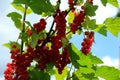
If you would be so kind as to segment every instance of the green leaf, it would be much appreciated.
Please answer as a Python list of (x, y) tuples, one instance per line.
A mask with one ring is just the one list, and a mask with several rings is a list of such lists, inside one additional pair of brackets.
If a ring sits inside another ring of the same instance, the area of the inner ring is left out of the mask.
[[(90, 74), (82, 74), (83, 78), (85, 78), (84, 80), (99, 80), (98, 77), (96, 77), (94, 73), (90, 73)], [(82, 80), (83, 80), (83, 79)]]
[(30, 80), (50, 80), (50, 78), (49, 74), (44, 72), (45, 71), (42, 71), (38, 68), (31, 67), (33, 68), (28, 70), (29, 74)]
[(31, 46), (33, 49), (36, 45), (38, 41), (39, 37), (37, 33), (33, 32), (32, 37)]
[(41, 39), (41, 40), (46, 38), (47, 37), (46, 32), (45, 30), (44, 30), (40, 32), (39, 35), (39, 39)]
[(62, 46), (65, 47), (68, 45), (68, 41), (69, 42), (67, 38), (62, 38)]
[(83, 67), (79, 67), (81, 68), (77, 70), (79, 73), (90, 74), (90, 73), (94, 73), (95, 71), (91, 68)]
[(88, 55), (88, 56), (90, 59), (92, 64), (102, 64), (103, 62), (101, 59), (96, 56), (95, 56), (91, 54)]
[(31, 28), (32, 32), (35, 32), (35, 29), (34, 29), (29, 21), (24, 21), (25, 24), (28, 25), (29, 28)]
[(46, 71), (48, 74), (53, 75), (55, 74), (55, 70), (53, 69), (55, 64), (53, 63), (49, 63), (48, 65), (47, 63)]
[(85, 67), (80, 67), (80, 69), (79, 69), (74, 72), (75, 78), (77, 78), (77, 80), (99, 80), (95, 75), (95, 71), (93, 69)]
[(52, 12), (42, 12), (41, 16), (44, 17), (53, 15), (50, 13)]
[(68, 68), (66, 66), (62, 72), (62, 74), (59, 74), (57, 68), (56, 71), (55, 77), (56, 79), (54, 80), (64, 80), (65, 78), (66, 76), (67, 78), (68, 72)]
[(19, 13), (15, 12), (12, 12), (7, 15), (7, 16), (11, 18), (13, 21), (17, 29), (18, 28), (20, 30), (22, 30), (22, 26), (21, 21), (22, 17)]
[(77, 33), (79, 36), (82, 32), (82, 30), (80, 29), (79, 30), (78, 28)]
[(74, 14), (71, 10), (68, 15), (68, 18), (67, 19), (68, 23), (72, 23), (74, 19)]
[(4, 43), (3, 46), (8, 48), (11, 49), (12, 47), (10, 43)]
[[(54, 11), (53, 7), (49, 0), (30, 0), (32, 1), (28, 3), (28, 5), (33, 11), (34, 12), (38, 14), (42, 14), (43, 12), (47, 13), (51, 12), (49, 13), (53, 13)], [(37, 3), (36, 4), (36, 2), (37, 2)]]
[(105, 79), (106, 80), (120, 80), (120, 70), (117, 69), (113, 67), (103, 66), (99, 66), (101, 67), (97, 67), (96, 75), (100, 77)]
[(80, 51), (79, 56), (80, 54), (80, 60), (76, 61), (82, 66), (86, 66), (92, 68), (92, 64), (93, 64), (91, 61), (91, 60), (87, 54), (87, 56), (85, 55)]
[(26, 32), (22, 32), (21, 34), (20, 32), (19, 39), (23, 39), (21, 40), (26, 41), (28, 40), (28, 36)]
[(77, 76), (73, 77), (73, 80), (80, 80), (76, 77)]
[(120, 32), (120, 18), (118, 17), (114, 18), (107, 18), (104, 24), (105, 24), (105, 25), (110, 32), (116, 37), (118, 37), (118, 33)]
[(93, 65), (98, 64), (102, 64), (103, 63), (100, 59), (95, 56), (91, 55), (93, 54), (86, 55), (88, 56), (84, 55), (81, 51), (79, 51), (72, 43), (71, 46), (68, 46), (68, 50), (70, 54), (71, 58), (71, 60), (72, 64), (76, 67), (74, 68), (79, 68), (80, 66), (84, 66), (82, 67), (86, 66), (90, 68), (92, 68)]
[(13, 2), (11, 3), (18, 4), (26, 4), (30, 2), (30, 0), (13, 0)]
[(95, 19), (90, 19), (87, 15), (85, 19), (85, 20), (82, 24), (83, 26), (88, 28), (92, 30), (93, 30), (97, 28), (96, 21)]
[(13, 3), (16, 4), (25, 4), (32, 9), (33, 12), (37, 14), (48, 13), (50, 13), (48, 15), (53, 13), (54, 11), (54, 9), (51, 3), (50, 4), (50, 0), (14, 0)]
[(107, 2), (118, 8), (119, 7), (118, 0), (107, 0)]
[(96, 27), (95, 31), (105, 36), (107, 36), (107, 27), (103, 24), (99, 24), (97, 28)]
[(79, 68), (80, 64), (76, 61), (80, 60), (80, 54), (79, 56), (80, 52), (73, 44), (70, 44), (72, 45), (67, 47), (70, 54), (72, 65), (76, 66), (75, 67), (75, 68)]
[(67, 39), (71, 39), (72, 38), (72, 34), (74, 34), (70, 31), (70, 27), (66, 27), (67, 34), (66, 35)]
[(29, 21), (25, 21), (25, 23), (29, 26), (31, 27), (29, 28), (33, 28), (30, 22)]
[(86, 15), (91, 16), (95, 16), (96, 15), (95, 12), (97, 10), (98, 6), (96, 5), (91, 4), (87, 2), (85, 4), (85, 11)]
[(107, 3), (107, 0), (101, 0), (102, 3), (105, 7)]
[(12, 45), (15, 44), (17, 47), (18, 48), (20, 49), (21, 45), (19, 43), (12, 41), (8, 42), (10, 43), (6, 43), (2, 45), (10, 49), (12, 49)]
[(80, 71), (78, 70), (77, 70), (72, 74), (76, 76), (75, 77), (79, 80), (81, 79), (82, 75)]
[(78, 63), (82, 66), (86, 66), (90, 68), (94, 67), (92, 66), (98, 64), (102, 64), (103, 63), (102, 60), (101, 60), (95, 56), (90, 53), (86, 56), (86, 54), (85, 56), (82, 52), (78, 55), (80, 55), (80, 60), (78, 60)]
[(118, 8), (119, 6), (118, 0), (101, 0), (102, 3), (105, 7), (107, 3), (108, 3)]
[(85, 0), (78, 0), (77, 3), (78, 5), (82, 5), (84, 1)]
[[(24, 13), (25, 9), (21, 4), (16, 4), (12, 3), (12, 5), (15, 9), (20, 11), (20, 12)], [(26, 12), (26, 14), (31, 14), (32, 12), (32, 11), (29, 7)]]

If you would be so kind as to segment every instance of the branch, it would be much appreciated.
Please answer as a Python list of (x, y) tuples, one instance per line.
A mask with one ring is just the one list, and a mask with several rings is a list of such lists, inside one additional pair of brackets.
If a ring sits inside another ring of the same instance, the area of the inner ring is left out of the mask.
[[(25, 31), (25, 22), (24, 24), (26, 17), (26, 12), (28, 7), (26, 6), (28, 5), (25, 5), (25, 9), (23, 17), (23, 22), (22, 29), (22, 33), (26, 32)], [(23, 51), (23, 47), (24, 43), (22, 39), (21, 42), (21, 55)]]
[[(39, 47), (41, 48), (46, 45), (47, 42), (50, 41), (50, 37), (52, 37), (50, 35), (53, 30), (53, 28), (55, 23), (54, 19), (51, 26), (51, 27), (48, 33), (47, 32), (47, 37), (44, 41), (42, 45)], [(61, 2), (61, 0), (56, 1), (60, 4)], [(55, 19), (56, 15), (56, 13), (54, 16)], [(59, 9), (59, 6), (61, 5), (59, 5), (57, 9)]]
[[(54, 19), (51, 26), (51, 27), (48, 33), (47, 32), (47, 37), (44, 41), (42, 45), (39, 47), (41, 48), (46, 45), (47, 42), (50, 41), (51, 35), (50, 35), (53, 30), (53, 28), (55, 23)], [(78, 0), (75, 0), (74, 4), (67, 12), (66, 10), (66, 15), (64, 16), (67, 16), (69, 12), (73, 9), (74, 9), (74, 6)], [(61, 2), (61, 0), (58, 0), (58, 3), (60, 4)], [(58, 10), (59, 8), (60, 5), (58, 6)], [(53, 35), (55, 32), (52, 33), (52, 34)], [(56, 17), (56, 13), (55, 16), (53, 17)]]

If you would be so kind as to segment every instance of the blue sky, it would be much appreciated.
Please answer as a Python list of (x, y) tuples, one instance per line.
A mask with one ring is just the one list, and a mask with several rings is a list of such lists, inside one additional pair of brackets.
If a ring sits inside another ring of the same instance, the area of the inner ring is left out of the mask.
[[(10, 6), (10, 2), (13, 0), (1, 0), (0, 3), (0, 76), (0, 80), (4, 80), (2, 79), (1, 78), (2, 76), (3, 78), (3, 73), (5, 69), (7, 61), (8, 62), (10, 62), (10, 58), (9, 49), (6, 48), (2, 46), (2, 44), (10, 41), (14, 41), (16, 40), (19, 33), (19, 32), (14, 26), (13, 22), (8, 18), (6, 16), (9, 12), (14, 11), (16, 11)], [(115, 38), (112, 34), (108, 32), (108, 36), (106, 37), (103, 36), (97, 33), (95, 35), (95, 40), (96, 44), (95, 42), (92, 47), (92, 51), (95, 55), (99, 57), (105, 61), (111, 63), (109, 64), (114, 65), (115, 62), (115, 65), (119, 65), (116, 63), (118, 59), (119, 48), (120, 46), (120, 36), (117, 38)], [(95, 2), (93, 3), (98, 4), (99, 4), (100, 7), (99, 8), (96, 12), (97, 14), (95, 18), (97, 19), (97, 23), (102, 23), (105, 19), (106, 18), (111, 16), (115, 16), (117, 12), (117, 9), (109, 5), (107, 5), (107, 8), (103, 7), (101, 3), (100, 4), (100, 0), (94, 0)], [(72, 41), (76, 46), (77, 47), (80, 49), (81, 41), (82, 43), (83, 36), (74, 35)], [(28, 16), (27, 19), (28, 20), (33, 23), (37, 22), (39, 19), (40, 18), (36, 15), (31, 14), (31, 15)], [(64, 10), (64, 6), (60, 6), (63, 8)], [(50, 22), (50, 21), (51, 20), (47, 21)], [(55, 0), (50, 0), (53, 1)]]

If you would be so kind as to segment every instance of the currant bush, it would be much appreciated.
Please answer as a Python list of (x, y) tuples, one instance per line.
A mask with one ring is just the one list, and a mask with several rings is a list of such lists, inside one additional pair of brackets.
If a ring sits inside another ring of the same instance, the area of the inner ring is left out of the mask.
[[(89, 67), (88, 65), (81, 62), (77, 62), (82, 59), (80, 58), (86, 57), (86, 61), (89, 55), (87, 55), (91, 52), (91, 48), (94, 41), (94, 29), (92, 29), (91, 25), (93, 25), (95, 21), (90, 18), (93, 14), (97, 7), (93, 5), (93, 0), (68, 0), (68, 9), (64, 10), (61, 9), (61, 0), (57, 0), (56, 6), (55, 4), (54, 6), (50, 4), (49, 0), (41, 0), (42, 3), (39, 7), (36, 2), (34, 5), (27, 4), (26, 2), (18, 0), (14, 0), (14, 4), (20, 1), (21, 7), (24, 3), (26, 5), (25, 8), (24, 18), (29, 13), (26, 13), (29, 6), (30, 8), (35, 13), (40, 14), (42, 18), (36, 23), (32, 25), (23, 19), (23, 21), (19, 23), (23, 23), (22, 29), (21, 32), (21, 38), (17, 38), (21, 40), (20, 44), (18, 39), (17, 42), (10, 43), (10, 51), (12, 62), (7, 64), (7, 67), (4, 73), (5, 80), (35, 80), (31, 78), (29, 71), (31, 67), (35, 69), (34, 71), (40, 73), (44, 73), (50, 75), (49, 71), (48, 70), (48, 65), (52, 63), (53, 63), (52, 70), (58, 69), (57, 70), (58, 74), (62, 75), (63, 72), (66, 67), (67, 66), (72, 65), (70, 69), (69, 73), (65, 72), (69, 75), (66, 78), (66, 80), (80, 80), (76, 78), (80, 76), (81, 80), (82, 80), (81, 76), (84, 77), (85, 75), (85, 77), (89, 76), (89, 74), (82, 74), (80, 72), (85, 70), (86, 72), (87, 68), (90, 68), (92, 72), (91, 74), (90, 72), (90, 77), (91, 76), (95, 75), (94, 79), (99, 80), (96, 77), (95, 73), (96, 67), (93, 63), (88, 64), (92, 66)], [(70, 39), (74, 33), (75, 35), (76, 33), (81, 34), (79, 33), (84, 33), (84, 38), (82, 43), (81, 44), (81, 48), (82, 49), (78, 50), (71, 44)], [(53, 20), (51, 25), (49, 25), (48, 24), (47, 20), (48, 18), (52, 18)], [(49, 27), (50, 26), (50, 28), (47, 32), (46, 27), (48, 26)], [(34, 0), (29, 2), (34, 4)], [(81, 53), (83, 57), (82, 57), (77, 53)], [(86, 12), (91, 10), (91, 13)], [(100, 63), (102, 61), (96, 60)], [(46, 7), (48, 8), (44, 10), (45, 6)], [(38, 8), (32, 8), (35, 7), (38, 6)], [(22, 34), (26, 33), (25, 36)], [(79, 70), (79, 67), (83, 67), (81, 68)], [(77, 73), (78, 73), (82, 75), (78, 75)], [(31, 64), (34, 63), (34, 66)], [(35, 70), (39, 69), (38, 71)], [(46, 5), (41, 5), (44, 4)], [(71, 72), (74, 71), (73, 73)], [(65, 79), (60, 79), (63, 80)]]

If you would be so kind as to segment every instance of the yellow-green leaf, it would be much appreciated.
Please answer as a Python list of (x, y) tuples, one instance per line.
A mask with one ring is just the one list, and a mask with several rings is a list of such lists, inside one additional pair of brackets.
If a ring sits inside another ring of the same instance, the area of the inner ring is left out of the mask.
[(53, 12), (54, 14), (54, 9), (52, 4), (51, 4), (50, 0), (14, 0), (13, 3), (16, 4), (25, 4), (32, 9), (33, 12), (37, 14), (42, 14), (43, 12), (48, 13), (50, 13), (48, 15), (52, 14)]
[(66, 66), (62, 72), (62, 74), (59, 74), (57, 68), (56, 71), (55, 77), (56, 79), (54, 80), (64, 80), (65, 78), (66, 76), (67, 78), (68, 72), (68, 68)]
[(74, 19), (74, 14), (71, 10), (68, 15), (68, 19), (67, 17), (68, 23), (72, 23)]
[(107, 28), (107, 30), (111, 32), (115, 37), (118, 37), (118, 33), (120, 32), (120, 17), (117, 17), (113, 18), (107, 18), (105, 22), (104, 23)]
[(97, 67), (96, 75), (106, 80), (120, 80), (120, 70), (117, 69), (113, 67), (103, 66), (99, 66), (101, 67)]
[(107, 0), (107, 2), (118, 8), (119, 7), (118, 0)]
[[(16, 4), (12, 3), (12, 6), (17, 10), (23, 13), (24, 13), (25, 9), (21, 4)], [(26, 14), (31, 14), (32, 12), (32, 11), (29, 7), (26, 12)]]
[(9, 41), (11, 42), (5, 43), (2, 45), (10, 49), (12, 49), (12, 45), (15, 44), (17, 47), (18, 48), (20, 49), (21, 45), (18, 43), (13, 41)]
[(97, 32), (105, 36), (107, 36), (107, 27), (103, 24), (99, 24), (95, 30)]

